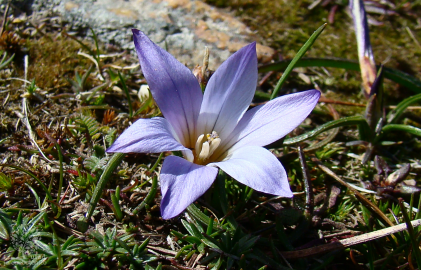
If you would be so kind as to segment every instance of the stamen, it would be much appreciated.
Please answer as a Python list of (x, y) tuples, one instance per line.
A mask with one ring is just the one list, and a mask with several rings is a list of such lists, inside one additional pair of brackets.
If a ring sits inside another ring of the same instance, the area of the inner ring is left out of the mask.
[(216, 138), (212, 140), (210, 145), (209, 156), (211, 156), (215, 151), (220, 144), (221, 143), (221, 139), (220, 138)]
[(203, 134), (199, 136), (195, 145), (195, 154), (197, 159), (201, 162), (207, 159), (213, 154), (220, 144), (221, 140), (218, 135), (219, 134), (215, 131), (211, 131), (213, 132), (209, 134)]
[(205, 136), (204, 134), (203, 134), (199, 136), (195, 145), (195, 150), (197, 157), (201, 152), (202, 148), (203, 140)]
[(199, 159), (204, 160), (209, 157), (209, 152), (210, 148), (209, 141), (208, 143), (207, 141), (202, 144), (202, 148), (199, 155)]
[(187, 160), (191, 162), (194, 162), (194, 156), (192, 152), (185, 150), (187, 151), (181, 151), (183, 155), (183, 157)]

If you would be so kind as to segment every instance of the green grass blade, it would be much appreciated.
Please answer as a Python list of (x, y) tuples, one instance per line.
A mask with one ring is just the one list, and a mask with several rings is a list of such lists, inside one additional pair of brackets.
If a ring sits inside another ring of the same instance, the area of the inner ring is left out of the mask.
[(390, 124), (383, 127), (382, 130), (383, 133), (387, 133), (393, 131), (403, 131), (421, 137), (421, 129), (413, 126), (400, 124)]
[[(157, 190), (157, 177), (156, 175), (152, 177), (152, 186), (148, 194), (141, 204), (138, 205), (133, 211), (133, 215), (136, 215), (140, 211), (147, 205), (148, 205), (152, 202), (155, 197)], [(159, 164), (164, 154), (165, 153), (161, 153), (155, 163), (149, 171), (147, 172), (152, 173), (153, 173)]]
[[(200, 221), (203, 225), (207, 225), (210, 224), (209, 219), (209, 217), (199, 210), (193, 203), (187, 207), (187, 211), (191, 217), (195, 219), (196, 221)], [(213, 230), (217, 230), (220, 229), (218, 225), (214, 223), (213, 226)]]
[[(347, 70), (360, 71), (359, 63), (357, 61), (337, 58), (305, 58), (299, 60), (295, 65), (295, 67), (326, 67), (346, 69)], [(398, 70), (390, 68), (384, 67), (384, 77), (410, 89), (416, 93), (421, 93), (421, 81), (414, 77), (408, 74)], [(258, 71), (264, 73), (264, 72), (285, 70), (284, 69), (288, 66), (291, 61), (289, 60), (284, 60), (276, 63), (265, 65), (260, 67)], [(381, 66), (377, 66), (378, 69)]]
[(403, 204), (403, 199), (399, 197), (399, 205), (405, 222), (407, 226), (407, 230), (410, 237), (410, 241), (413, 247), (412, 251), (412, 257), (416, 260), (418, 267), (418, 269), (421, 269), (421, 251), (419, 247), (419, 244), (417, 240), (416, 234), (412, 225), (411, 220), (406, 211), (406, 209)]
[(59, 205), (62, 190), (63, 182), (63, 178), (64, 174), (63, 169), (63, 156), (60, 145), (56, 142), (55, 143), (55, 147), (58, 153), (59, 161), (59, 184), (57, 198), (57, 202)]
[(90, 28), (91, 32), (92, 33), (95, 44), (96, 50), (96, 54), (94, 56), (95, 58), (98, 62), (99, 64), (100, 58), (100, 51), (98, 41), (97, 35), (96, 34), (92, 28)]
[(155, 163), (154, 164), (149, 171), (149, 173), (153, 173), (159, 164), (162, 159), (162, 158), (164, 154), (164, 152), (162, 152), (159, 156)]
[(363, 116), (352, 116), (350, 117), (342, 118), (337, 120), (331, 121), (320, 126), (311, 131), (295, 137), (291, 138), (285, 139), (283, 143), (285, 145), (289, 145), (304, 141), (305, 140), (312, 138), (324, 132), (333, 128), (341, 127), (342, 126), (357, 125), (363, 127), (365, 131), (370, 129), (367, 122)]
[(41, 209), (42, 207), (40, 199), (38, 195), (34, 189), (29, 184), (25, 183), (25, 184), (30, 190), (33, 194), (36, 200), (38, 208)]
[(152, 102), (153, 99), (151, 94), (147, 99), (142, 105), (134, 114), (133, 116), (136, 116), (141, 113), (149, 107)]
[(133, 211), (133, 215), (137, 215), (145, 206), (150, 204), (153, 200), (155, 197), (157, 190), (158, 183), (156, 174), (152, 178), (152, 185), (150, 190), (148, 194), (145, 198)]
[(121, 221), (123, 218), (123, 214), (120, 207), (118, 195), (120, 191), (119, 188), (118, 186), (114, 194), (112, 192), (111, 197), (112, 204), (114, 208), (113, 211), (115, 216), (117, 220), (117, 221)]
[(87, 213), (85, 219), (85, 221), (89, 220), (92, 215), (95, 208), (102, 194), (103, 189), (104, 189), (106, 184), (110, 178), (113, 172), (120, 164), (123, 159), (125, 155), (125, 153), (115, 153), (111, 158), (107, 164), (98, 182), (91, 199), (89, 205)]
[(327, 24), (325, 23), (314, 32), (307, 41), (301, 48), (293, 59), (289, 64), (274, 89), (270, 99), (274, 99), (278, 94), (279, 91), (284, 83), (285, 83), (286, 79), (292, 71), (296, 64), (304, 55), (307, 51), (313, 45), (315, 41), (324, 29), (325, 28)]
[(414, 103), (421, 101), (421, 94), (417, 94), (417, 95), (412, 96), (404, 100), (397, 105), (396, 108), (389, 112), (387, 119), (389, 124), (393, 124), (397, 122), (402, 114), (406, 109), (409, 106)]
[(5, 55), (1, 62), (0, 63), (0, 69), (2, 69), (8, 65), (13, 59), (15, 55), (14, 53), (10, 58), (3, 62), (3, 60), (7, 55), (7, 53), (5, 53)]
[(129, 109), (129, 117), (132, 118), (133, 116), (133, 111), (131, 101), (130, 94), (126, 84), (124, 78), (118, 70), (118, 73), (123, 90), (125, 93), (127, 97)]
[(0, 168), (1, 166), (13, 168), (25, 173), (32, 177), (42, 188), (46, 193), (46, 196), (49, 198), (47, 199), (52, 201), (53, 199), (51, 195), (51, 194), (48, 189), (42, 181), (34, 174), (33, 173), (18, 166), (10, 164), (0, 164)]
[(12, 222), (9, 216), (4, 212), (0, 210), (0, 239), (3, 239), (8, 241), (12, 232)]

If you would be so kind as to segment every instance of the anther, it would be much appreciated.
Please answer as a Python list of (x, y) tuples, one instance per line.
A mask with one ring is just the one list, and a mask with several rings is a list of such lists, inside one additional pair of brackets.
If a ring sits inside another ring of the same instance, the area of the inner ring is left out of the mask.
[(216, 131), (212, 131), (212, 133), (208, 134), (203, 134), (199, 136), (195, 145), (195, 151), (196, 157), (200, 160), (205, 160), (209, 158), (215, 151), (217, 149), (221, 142), (221, 140), (218, 135)]

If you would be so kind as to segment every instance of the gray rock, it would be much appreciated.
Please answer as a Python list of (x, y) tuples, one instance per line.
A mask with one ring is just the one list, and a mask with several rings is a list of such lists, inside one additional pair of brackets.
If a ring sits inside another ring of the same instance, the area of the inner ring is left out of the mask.
[[(115, 45), (124, 49), (128, 49), (134, 53), (134, 46), (132, 39), (131, 29), (136, 28), (147, 34), (152, 40), (175, 56), (179, 61), (188, 64), (190, 68), (197, 64), (201, 64), (205, 45), (210, 49), (210, 68), (214, 69), (222, 63), (228, 56), (256, 38), (251, 30), (231, 14), (206, 4), (200, 1), (186, 0), (44, 0), (21, 0), (13, 2), (24, 10), (30, 10), (33, 14), (49, 12), (59, 16), (70, 25), (71, 30), (80, 32), (85, 35), (91, 35), (89, 28), (92, 28), (102, 42)], [(257, 44), (259, 62), (267, 62), (271, 60), (274, 52), (271, 48)]]

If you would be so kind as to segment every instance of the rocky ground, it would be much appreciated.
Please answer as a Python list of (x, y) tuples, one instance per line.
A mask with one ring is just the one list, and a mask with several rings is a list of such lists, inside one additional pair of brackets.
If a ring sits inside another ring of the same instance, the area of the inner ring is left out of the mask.
[[(78, 0), (68, 1), (43, 0), (39, 1), (16, 1), (16, 5), (24, 11), (29, 12), (36, 18), (59, 16), (61, 22), (65, 22), (69, 32), (75, 31), (83, 35), (92, 36), (91, 28), (102, 42), (107, 45), (116, 46), (134, 52), (134, 46), (132, 40), (131, 28), (136, 28), (144, 32), (156, 43), (166, 48), (180, 61), (190, 65), (194, 63), (201, 63), (205, 45), (210, 49), (211, 68), (217, 67), (231, 54), (246, 44), (259, 39), (247, 26), (234, 16), (233, 12), (211, 6), (201, 1), (177, 0), (164, 0), (160, 1), (138, 0), (122, 1), (106, 0), (94, 1)], [(258, 44), (257, 49), (259, 60), (264, 63), (270, 61), (274, 55), (275, 51), (266, 45)]]

